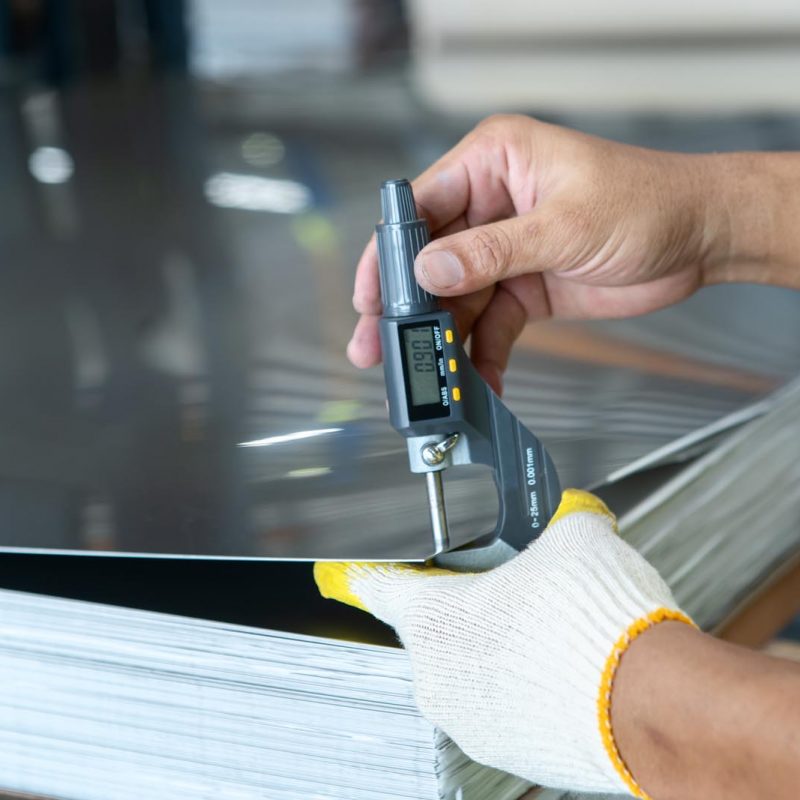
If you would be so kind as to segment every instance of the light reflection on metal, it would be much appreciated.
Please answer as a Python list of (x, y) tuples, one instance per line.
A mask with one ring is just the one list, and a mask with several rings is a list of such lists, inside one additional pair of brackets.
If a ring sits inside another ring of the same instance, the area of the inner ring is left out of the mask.
[(207, 200), (213, 205), (220, 207), (254, 211), (293, 214), (307, 210), (312, 205), (312, 193), (308, 187), (296, 181), (227, 172), (220, 172), (209, 177), (205, 184), (204, 190)]
[(86, 550), (97, 551), (106, 551), (113, 550), (117, 544), (116, 537), (116, 529), (114, 508), (108, 497), (97, 495), (88, 497), (81, 511), (80, 528), (81, 541)]
[(251, 447), (262, 447), (291, 442), (315, 437), (339, 432), (343, 430), (342, 428), (329, 428), (313, 430), (301, 431), (238, 443), (238, 447), (248, 448)]
[(280, 138), (273, 134), (265, 132), (256, 132), (245, 138), (241, 146), (242, 157), (249, 164), (256, 167), (266, 167), (274, 165), (281, 161), (285, 154), (285, 147)]
[(206, 353), (203, 344), (203, 331), (204, 323), (197, 268), (190, 257), (178, 249), (164, 254), (160, 272), (164, 290), (163, 311), (150, 325), (142, 337), (140, 348), (142, 357), (152, 367), (185, 379), (195, 379), (206, 375), (208, 370)]
[(73, 362), (73, 380), (76, 391), (81, 392), (93, 391), (102, 388), (108, 380), (111, 370), (106, 344), (96, 310), (82, 298), (73, 296), (68, 298), (63, 306), (64, 320), (69, 336)]
[[(73, 156), (61, 145), (67, 138), (62, 119), (63, 105), (60, 97), (53, 91), (35, 91), (24, 99), (19, 107), (26, 141), (25, 146), (28, 153), (28, 169), (33, 178), (45, 188), (39, 195), (44, 217), (49, 234), (62, 241), (74, 239), (79, 234), (80, 218), (78, 202), (70, 180), (74, 172)], [(57, 191), (50, 191), (50, 187), (57, 187)]]
[(285, 477), (292, 479), (296, 479), (320, 477), (332, 473), (332, 467), (322, 466), (310, 467), (294, 469), (287, 472)]
[(72, 176), (74, 172), (74, 162), (69, 153), (61, 148), (48, 146), (43, 146), (35, 149), (31, 154), (28, 161), (29, 170), (34, 178), (38, 181), (45, 184), (57, 184), (66, 183)]
[[(426, 147), (443, 150), (463, 133), (463, 124), (421, 111), (404, 133), (354, 124), (352, 110), (341, 105), (298, 119), (295, 95), (281, 91), (283, 110), (264, 107), (262, 119), (294, 131), (303, 178), (299, 198), (316, 206), (291, 218), (281, 213), (228, 214), (202, 194), (205, 178), (233, 176), (221, 189), (257, 177), (259, 166), (245, 166), (241, 146), (254, 123), (233, 117), (234, 102), (215, 121), (199, 116), (190, 92), (169, 93), (170, 114), (162, 113), (167, 96), (113, 85), (26, 100), (17, 126), (12, 113), (0, 114), (4, 151), (15, 154), (24, 169), (11, 172), (1, 229), (6, 257), (0, 275), (0, 318), (10, 334), (0, 338), (0, 363), (9, 379), (0, 399), (0, 492), (0, 549), (120, 552), (220, 557), (427, 558), (431, 553), (430, 517), (420, 475), (409, 472), (406, 444), (388, 424), (381, 370), (355, 370), (344, 354), (355, 318), (351, 305), (353, 269), (377, 210), (368, 198), (388, 172), (416, 172)], [(505, 396), (509, 406), (550, 449), (565, 485), (587, 488), (668, 443), (747, 405), (800, 371), (800, 294), (756, 286), (711, 287), (678, 305), (638, 319), (591, 323), (537, 324), (523, 331), (507, 376)], [(450, 539), (455, 546), (496, 525), (497, 495), (490, 473), (459, 466), (444, 474)], [(27, 155), (42, 146), (62, 147), (76, 159), (76, 174), (68, 183), (31, 190)], [(82, 504), (98, 496), (113, 508), (114, 536), (83, 535)], [(760, 127), (744, 130), (725, 122), (727, 149), (767, 141)], [(84, 320), (65, 319), (64, 309), (76, 301), (94, 312), (95, 336)], [(131, 141), (108, 133), (125, 130), (134, 118), (151, 133)], [(331, 137), (328, 120), (354, 135)], [(373, 117), (398, 107), (388, 96)], [(89, 347), (86, 340), (103, 344), (102, 363)], [(68, 226), (60, 203), (68, 204), (75, 222)], [(623, 135), (646, 145), (636, 127)], [(76, 347), (85, 357), (76, 367)]]

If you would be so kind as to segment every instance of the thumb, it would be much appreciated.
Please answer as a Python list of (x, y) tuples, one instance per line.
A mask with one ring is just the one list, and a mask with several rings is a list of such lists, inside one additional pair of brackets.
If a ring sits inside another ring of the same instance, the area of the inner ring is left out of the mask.
[(542, 207), (521, 216), (472, 228), (434, 240), (418, 254), (415, 264), (416, 279), (425, 289), (437, 295), (454, 296), (476, 291), (510, 277), (527, 273), (563, 268), (565, 252), (570, 243), (569, 237), (565, 237), (563, 221), (559, 222), (553, 209)]
[(448, 570), (405, 564), (349, 562), (315, 562), (314, 567), (314, 578), (321, 595), (325, 598), (336, 600), (371, 613), (377, 618), (395, 628), (400, 628), (408, 613), (412, 599), (419, 598), (423, 591), (435, 588), (437, 578), (445, 576), (454, 580), (463, 576)]

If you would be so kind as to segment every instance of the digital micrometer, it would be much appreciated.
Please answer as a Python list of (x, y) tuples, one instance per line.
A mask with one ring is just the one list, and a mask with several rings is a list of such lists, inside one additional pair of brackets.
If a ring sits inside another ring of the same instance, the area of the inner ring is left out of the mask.
[[(407, 439), (411, 472), (425, 473), (436, 561), (451, 566), (474, 564), (477, 551), (504, 551), (482, 561), (487, 567), (520, 550), (543, 532), (559, 504), (561, 492), (554, 464), (539, 440), (513, 415), (476, 371), (463, 347), (452, 314), (441, 309), (438, 300), (416, 284), (413, 261), (429, 240), (427, 221), (418, 218), (411, 186), (407, 180), (390, 180), (381, 185), (382, 223), (376, 227), (383, 309), (380, 332), (391, 425)], [(499, 498), (499, 515), (495, 530), (452, 553), (445, 508), (442, 472), (446, 467), (479, 463), (491, 467)]]

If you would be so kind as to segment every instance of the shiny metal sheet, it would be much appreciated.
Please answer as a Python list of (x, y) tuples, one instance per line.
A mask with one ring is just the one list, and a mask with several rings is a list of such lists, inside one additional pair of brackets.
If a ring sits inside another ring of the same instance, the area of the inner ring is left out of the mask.
[[(285, 110), (244, 122), (219, 99), (188, 86), (86, 89), (37, 99), (38, 108), (5, 98), (0, 119), (5, 184), (0, 283), (0, 543), (1, 549), (262, 558), (423, 558), (431, 552), (424, 479), (408, 472), (404, 441), (387, 425), (381, 369), (357, 372), (343, 354), (355, 318), (350, 301), (355, 260), (379, 213), (376, 188), (384, 178), (412, 174), (453, 141), (465, 124), (421, 115), (406, 129), (315, 127), (313, 119), (293, 122)], [(507, 404), (540, 436), (554, 457), (564, 486), (592, 486), (641, 457), (768, 394), (800, 371), (800, 294), (761, 286), (709, 288), (680, 306), (627, 322), (533, 325), (523, 334), (507, 380)], [(493, 527), (497, 503), (490, 479), (481, 468), (463, 468), (444, 475), (448, 517), (456, 543)], [(74, 175), (61, 184), (36, 181), (28, 169), (26, 155), (41, 144), (59, 146), (74, 160)], [(247, 160), (253, 133), (265, 134), (281, 158), (267, 167)], [(52, 122), (44, 135), (35, 114)]]

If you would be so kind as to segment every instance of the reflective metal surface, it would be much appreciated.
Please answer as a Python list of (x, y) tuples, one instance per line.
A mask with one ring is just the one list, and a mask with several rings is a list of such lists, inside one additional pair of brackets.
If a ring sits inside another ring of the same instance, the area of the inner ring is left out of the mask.
[[(387, 424), (381, 369), (357, 372), (343, 354), (355, 317), (350, 304), (355, 259), (379, 215), (376, 190), (386, 176), (414, 175), (469, 127), (471, 121), (437, 119), (407, 102), (406, 128), (382, 123), (379, 107), (347, 94), (337, 114), (329, 102), (318, 110), (284, 90), (244, 102), (239, 95), (177, 83), (74, 90), (69, 94), (7, 97), (0, 107), (4, 212), (0, 221), (0, 544), (5, 549), (174, 554), (235, 557), (421, 558), (432, 551), (424, 480), (408, 471), (405, 443)], [(611, 323), (540, 325), (525, 330), (507, 379), (506, 402), (543, 441), (555, 459), (564, 486), (592, 486), (635, 459), (764, 395), (800, 371), (800, 295), (766, 287), (711, 288), (678, 307), (639, 319)], [(493, 527), (497, 499), (484, 470), (458, 468), (445, 473), (445, 494), (452, 541)], [(630, 129), (618, 134), (648, 144), (648, 132)], [(750, 147), (753, 127), (743, 126), (742, 142)]]

